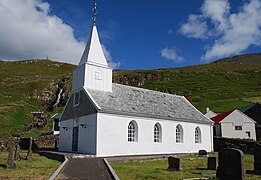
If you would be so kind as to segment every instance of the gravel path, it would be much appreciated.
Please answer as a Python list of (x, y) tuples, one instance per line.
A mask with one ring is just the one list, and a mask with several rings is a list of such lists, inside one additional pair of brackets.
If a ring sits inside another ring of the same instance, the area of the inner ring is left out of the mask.
[(111, 180), (113, 179), (110, 174), (102, 158), (72, 158), (74, 159), (69, 159), (67, 163), (55, 179), (57, 180), (64, 179), (74, 179), (99, 180)]

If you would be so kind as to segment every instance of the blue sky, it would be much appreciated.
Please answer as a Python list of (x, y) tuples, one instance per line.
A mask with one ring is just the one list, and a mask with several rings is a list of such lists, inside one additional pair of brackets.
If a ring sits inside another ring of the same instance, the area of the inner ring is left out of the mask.
[[(118, 0), (97, 0), (98, 7), (97, 26), (99, 33), (101, 42), (104, 46), (104, 50), (107, 57), (113, 66), (120, 69), (151, 69), (169, 67), (178, 67), (196, 64), (208, 63), (221, 58), (240, 54), (261, 52), (261, 0), (195, 0), (165, 0), (161, 1), (137, 0), (126, 0), (122, 1)], [(6, 27), (1, 34), (7, 38), (0, 38), (0, 45), (5, 47), (0, 48), (0, 59), (11, 60), (33, 58), (44, 58), (47, 56), (51, 59), (77, 64), (78, 63), (85, 44), (92, 26), (92, 16), (93, 0), (1, 0), (0, 5), (0, 12), (3, 11), (8, 15), (8, 20), (0, 17), (0, 21), (8, 21), (4, 24), (0, 22), (0, 27)], [(14, 2), (18, 9), (11, 11), (8, 6), (12, 7)]]

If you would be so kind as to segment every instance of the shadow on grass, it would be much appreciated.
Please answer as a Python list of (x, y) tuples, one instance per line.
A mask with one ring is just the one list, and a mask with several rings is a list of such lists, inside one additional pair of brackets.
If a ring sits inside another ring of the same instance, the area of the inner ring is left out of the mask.
[(0, 164), (0, 167), (5, 168), (6, 168), (6, 164)]

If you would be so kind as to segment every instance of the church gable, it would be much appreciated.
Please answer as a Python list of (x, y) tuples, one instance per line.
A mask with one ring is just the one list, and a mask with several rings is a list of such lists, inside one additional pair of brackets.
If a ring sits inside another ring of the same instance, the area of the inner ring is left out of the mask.
[(83, 89), (77, 92), (73, 93), (72, 93), (67, 103), (61, 118), (60, 121), (64, 121), (65, 120), (78, 118), (83, 116), (97, 113), (97, 110), (93, 103), (88, 96), (85, 91)]

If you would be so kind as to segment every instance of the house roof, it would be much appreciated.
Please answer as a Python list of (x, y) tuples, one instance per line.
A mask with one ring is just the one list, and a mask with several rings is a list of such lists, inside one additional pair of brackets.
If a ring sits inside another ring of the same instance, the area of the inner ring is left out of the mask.
[(257, 103), (253, 104), (250, 104), (250, 105), (239, 108), (240, 111), (243, 112), (244, 112), (256, 105)]
[(219, 114), (218, 115), (211, 118), (209, 118), (215, 122), (215, 123), (219, 123), (221, 121), (234, 111), (233, 109), (232, 111), (226, 112)]
[(160, 119), (179, 120), (191, 122), (204, 123), (209, 124), (214, 123), (206, 117), (199, 111), (183, 96), (174, 95), (140, 88), (112, 83), (112, 92), (99, 91), (88, 89), (88, 91), (93, 99), (97, 104), (100, 107), (99, 112), (133, 115), (135, 116), (159, 118)]
[(60, 119), (60, 118), (62, 114), (63, 113), (58, 113), (54, 114), (51, 118), (52, 119)]

